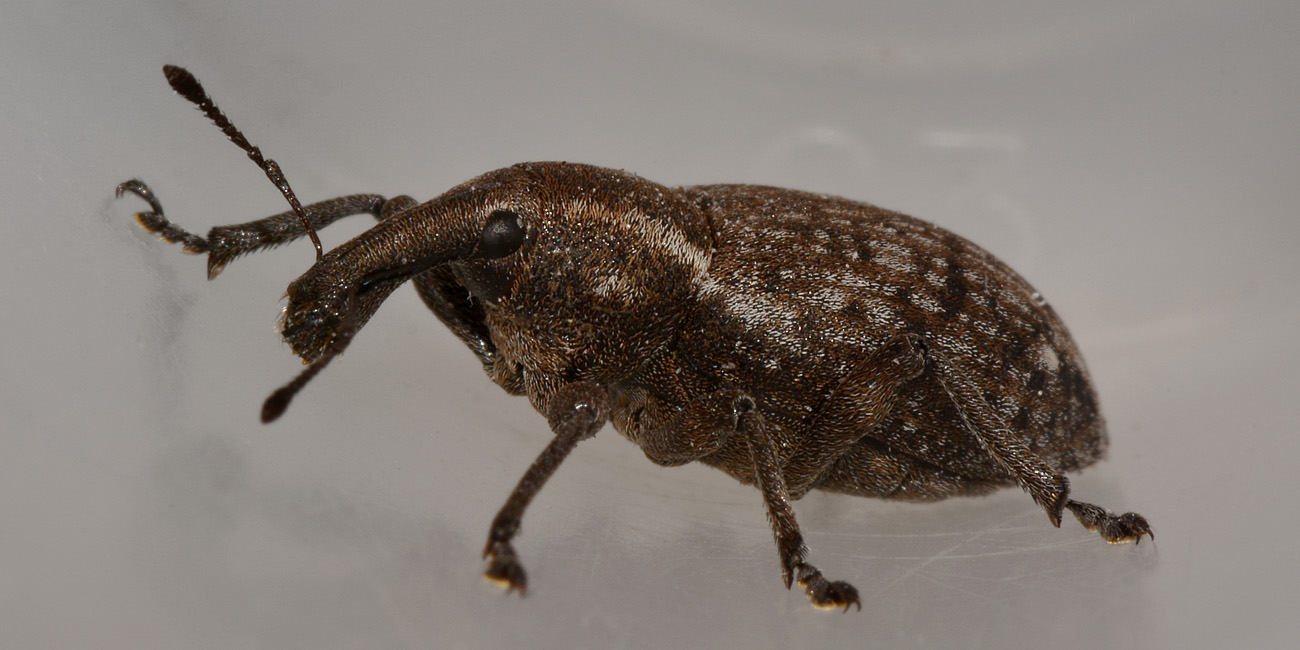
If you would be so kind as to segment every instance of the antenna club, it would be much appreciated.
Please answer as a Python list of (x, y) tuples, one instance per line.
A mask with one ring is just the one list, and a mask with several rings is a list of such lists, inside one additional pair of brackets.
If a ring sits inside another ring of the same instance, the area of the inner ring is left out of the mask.
[(287, 385), (278, 389), (267, 398), (262, 406), (260, 418), (263, 424), (268, 424), (273, 422), (283, 415), (291, 401), (293, 396), (296, 392), (296, 388), (291, 385)]
[(208, 100), (207, 94), (195, 76), (183, 67), (168, 64), (163, 66), (163, 71), (170, 86), (179, 94), (192, 103), (200, 104)]

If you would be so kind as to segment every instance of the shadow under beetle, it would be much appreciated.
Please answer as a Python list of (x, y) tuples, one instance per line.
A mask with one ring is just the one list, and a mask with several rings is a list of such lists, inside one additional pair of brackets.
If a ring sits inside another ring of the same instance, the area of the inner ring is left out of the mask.
[[(810, 562), (791, 504), (812, 489), (906, 501), (931, 501), (1019, 484), (1058, 527), (1065, 509), (1112, 544), (1154, 535), (1144, 517), (1072, 500), (1064, 473), (1087, 466), (1103, 457), (1108, 440), (1089, 377), (1075, 344), (1051, 307), (1019, 275), (976, 245), (931, 224), (867, 204), (791, 190), (742, 184), (668, 188), (621, 171), (561, 162), (523, 163), (481, 175), (422, 205), (408, 196), (352, 195), (301, 207), (274, 161), (265, 159), (212, 103), (196, 79), (181, 67), (163, 67), (171, 87), (197, 106), (258, 163), (291, 203), (293, 210), (250, 223), (213, 228), (205, 239), (171, 225), (149, 187), (134, 179), (116, 188), (147, 200), (152, 210), (135, 215), (141, 226), (192, 253), (207, 253), (209, 279), (237, 256), (311, 236), (318, 261), (288, 287), (282, 336), (310, 366), (263, 404), (262, 421), (276, 420), (297, 391), (343, 349), (396, 287), (410, 280), (427, 306), (478, 357), (489, 377), (512, 395), (524, 394), (546, 418), (555, 436), (524, 475), (492, 523), (484, 553), (487, 577), (522, 594), (527, 578), (511, 543), (530, 500), (578, 442), (595, 434), (608, 420), (658, 465), (704, 462), (760, 489), (775, 537), (786, 587), (797, 581), (818, 608), (861, 606), (855, 587), (826, 579)], [(380, 224), (323, 255), (314, 230), (355, 214), (372, 214)]]

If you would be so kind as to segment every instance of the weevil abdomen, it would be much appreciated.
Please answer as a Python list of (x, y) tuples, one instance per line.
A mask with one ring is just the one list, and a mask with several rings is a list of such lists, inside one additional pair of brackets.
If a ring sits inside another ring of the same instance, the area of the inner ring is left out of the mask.
[[(691, 378), (674, 368), (686, 391), (656, 379), (643, 389), (673, 406), (728, 385), (743, 387), (754, 398), (782, 458), (802, 445), (817, 444), (818, 431), (810, 429), (824, 400), (855, 363), (895, 336), (917, 334), (981, 386), (983, 398), (1009, 428), (1058, 473), (1083, 467), (1103, 456), (1107, 436), (1083, 362), (1063, 323), (1024, 279), (978, 246), (932, 224), (863, 203), (776, 188), (736, 185), (685, 188), (707, 210), (716, 238), (709, 273), (675, 345), (673, 364), (689, 366)], [(881, 497), (874, 485), (901, 485), (880, 472), (934, 474), (934, 486), (887, 490), (894, 498), (925, 499), (980, 492), (1015, 481), (1006, 468), (972, 441), (953, 402), (934, 379), (923, 375), (905, 383), (896, 407), (813, 487)], [(752, 468), (743, 449), (724, 449), (704, 460), (744, 480), (752, 480)], [(649, 367), (648, 377), (664, 373)]]

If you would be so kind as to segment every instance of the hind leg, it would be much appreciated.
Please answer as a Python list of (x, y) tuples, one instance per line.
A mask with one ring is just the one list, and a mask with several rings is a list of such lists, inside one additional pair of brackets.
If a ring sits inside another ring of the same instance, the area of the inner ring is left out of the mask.
[(1086, 528), (1096, 532), (1109, 543), (1115, 544), (1132, 541), (1137, 545), (1144, 534), (1154, 540), (1154, 534), (1144, 517), (1136, 513), (1130, 512), (1118, 515), (1096, 505), (1076, 501), (1071, 499), (1065, 505)]
[(1047, 513), (1053, 525), (1059, 527), (1064, 510), (1068, 508), (1084, 526), (1099, 533), (1108, 543), (1119, 543), (1132, 540), (1136, 543), (1145, 535), (1155, 538), (1145, 517), (1133, 512), (1117, 515), (1103, 508), (1069, 499), (1069, 480), (1032, 452), (1024, 442), (1012, 432), (985, 399), (974, 382), (938, 350), (931, 346), (927, 351), (929, 366), (935, 369), (935, 376), (956, 407), (963, 425), (977, 440), (986, 453), (995, 458)]

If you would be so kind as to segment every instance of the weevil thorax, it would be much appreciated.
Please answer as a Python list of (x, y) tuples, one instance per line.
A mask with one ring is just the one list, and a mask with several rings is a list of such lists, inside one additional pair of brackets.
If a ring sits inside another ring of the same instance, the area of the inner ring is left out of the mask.
[(532, 371), (554, 374), (567, 379), (612, 380), (629, 374), (673, 337), (685, 306), (692, 300), (706, 276), (712, 251), (710, 228), (701, 210), (677, 191), (618, 170), (576, 164), (547, 162), (521, 164), (491, 172), (465, 184), (478, 192), (477, 213), (487, 215), (506, 213), (517, 215), (526, 232), (524, 243), (513, 254), (495, 258), (472, 256), (451, 263), (455, 276), (484, 307), (485, 320), (499, 355)]

